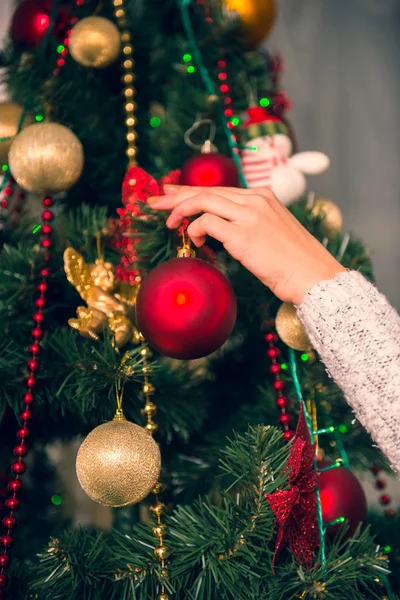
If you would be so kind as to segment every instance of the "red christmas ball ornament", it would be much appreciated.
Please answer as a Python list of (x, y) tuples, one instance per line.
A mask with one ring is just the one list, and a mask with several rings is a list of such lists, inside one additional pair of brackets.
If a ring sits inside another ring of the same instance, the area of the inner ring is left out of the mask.
[(137, 295), (136, 310), (138, 326), (150, 346), (168, 357), (185, 360), (196, 359), (210, 354), (218, 349), (227, 340), (235, 325), (237, 310), (236, 296), (228, 279), (212, 264), (196, 258), (183, 257), (170, 260), (156, 267), (144, 280)]
[[(342, 527), (346, 527), (346, 537), (350, 537), (355, 531), (358, 525), (366, 520), (367, 512), (367, 503), (364, 491), (358, 480), (350, 470), (344, 467), (337, 467), (321, 473), (319, 479), (319, 487), (323, 520), (325, 524), (330, 523), (343, 516), (346, 520), (343, 525), (339, 524), (328, 528), (327, 533), (330, 538), (334, 538)], [(328, 466), (330, 462), (317, 462), (320, 468)]]
[[(11, 24), (11, 34), (14, 41), (25, 45), (30, 48), (35, 48), (41, 43), (50, 25), (51, 15), (53, 0), (23, 0), (19, 5), (14, 13)], [(68, 18), (69, 12), (67, 7), (61, 6), (58, 10), (56, 22), (54, 26), (53, 32), (57, 37), (62, 36), (66, 29), (68, 24)]]
[(234, 187), (239, 187), (239, 177), (237, 167), (232, 159), (213, 151), (205, 151), (200, 154), (190, 158), (183, 164), (180, 175), (179, 182), (180, 185), (207, 187), (215, 186)]

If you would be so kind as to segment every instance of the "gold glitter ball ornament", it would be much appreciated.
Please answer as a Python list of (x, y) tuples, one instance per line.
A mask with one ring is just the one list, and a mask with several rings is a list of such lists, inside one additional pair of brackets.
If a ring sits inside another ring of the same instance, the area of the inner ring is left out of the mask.
[(322, 227), (327, 237), (331, 238), (342, 231), (343, 221), (343, 217), (340, 208), (333, 202), (327, 199), (321, 198), (316, 198), (312, 211), (312, 215), (318, 217), (322, 217)]
[(312, 349), (311, 343), (299, 319), (298, 319), (295, 307), (289, 303), (283, 303), (279, 309), (276, 316), (275, 323), (276, 330), (279, 337), (286, 345), (295, 350), (306, 352)]
[(55, 193), (69, 190), (77, 181), (82, 173), (84, 162), (83, 146), (75, 134), (63, 125), (51, 122), (44, 122), (31, 125), (19, 133), (12, 142), (9, 154), (9, 164), (11, 173), (20, 187), (29, 192), (40, 193)]
[(157, 598), (157, 600), (170, 600), (170, 595), (164, 592), (160, 594)]
[(225, 17), (228, 21), (239, 17), (240, 24), (240, 28), (249, 49), (254, 49), (262, 42), (271, 29), (275, 21), (276, 13), (275, 0), (221, 0), (222, 12)]
[(96, 16), (92, 16), (80, 20), (72, 29), (69, 44), (69, 51), (74, 60), (85, 67), (100, 68), (105, 68), (114, 62), (119, 56), (121, 49), (121, 42), (119, 30), (113, 22), (105, 18)]
[[(18, 127), (23, 113), (23, 107), (11, 102), (0, 103), (0, 141), (0, 154), (0, 165), (7, 164), (8, 162), (8, 155), (11, 144), (18, 131)], [(31, 124), (32, 120), (30, 116), (26, 115), (24, 120), (23, 127)]]
[(126, 506), (137, 503), (147, 496), (157, 481), (160, 473), (161, 463), (160, 449), (149, 433), (141, 427), (124, 419), (116, 419), (97, 427), (86, 437), (79, 449), (76, 464), (77, 475), (81, 486), (87, 495), (93, 500), (105, 506), (118, 507)]

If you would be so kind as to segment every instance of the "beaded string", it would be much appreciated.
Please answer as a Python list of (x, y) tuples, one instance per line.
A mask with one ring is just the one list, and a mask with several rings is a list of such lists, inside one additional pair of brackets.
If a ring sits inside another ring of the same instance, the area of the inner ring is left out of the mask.
[(137, 151), (137, 144), (136, 146), (137, 135), (135, 130), (136, 120), (135, 114), (136, 106), (134, 99), (136, 93), (133, 84), (135, 78), (133, 70), (134, 65), (133, 52), (133, 47), (131, 41), (131, 35), (128, 29), (124, 6), (124, 0), (113, 0), (114, 13), (120, 33), (122, 45), (123, 60), (122, 65), (124, 73), (122, 79), (124, 86), (123, 92), (125, 100), (124, 103), (124, 108), (126, 115), (125, 126), (126, 124), (126, 138), (127, 144), (126, 155), (128, 159), (128, 167), (137, 165), (136, 157)]
[(37, 384), (36, 373), (39, 367), (39, 356), (41, 349), (41, 340), (44, 332), (43, 327), (44, 316), (43, 311), (46, 305), (48, 288), (49, 266), (51, 258), (50, 250), (52, 245), (52, 228), (49, 222), (54, 218), (52, 213), (53, 199), (47, 195), (42, 202), (43, 207), (42, 218), (43, 224), (41, 230), (42, 239), (41, 243), (44, 266), (41, 267), (40, 272), (42, 278), (37, 287), (38, 296), (35, 301), (35, 312), (33, 316), (34, 325), (31, 334), (33, 340), (28, 349), (30, 357), (27, 362), (28, 374), (25, 383), (27, 390), (23, 397), (22, 411), (19, 416), (21, 423), (16, 434), (18, 442), (14, 449), (16, 461), (11, 464), (12, 478), (8, 485), (8, 496), (5, 502), (5, 506), (9, 511), (2, 521), (4, 532), (0, 539), (0, 600), (4, 597), (2, 590), (7, 586), (8, 580), (5, 570), (10, 564), (9, 550), (13, 543), (12, 530), (17, 526), (17, 520), (14, 514), (20, 506), (18, 495), (22, 488), (21, 476), (26, 472), (26, 465), (22, 459), (28, 452), (26, 441), (30, 434), (28, 424), (32, 417), (31, 407), (34, 401), (34, 390)]
[[(160, 501), (159, 496), (163, 489), (162, 482), (157, 482), (153, 488), (152, 492), (155, 497), (154, 504), (149, 508), (156, 520), (156, 524), (153, 528), (153, 534), (157, 540), (157, 544), (154, 550), (154, 554), (156, 558), (160, 563), (160, 571), (159, 582), (161, 591), (156, 600), (170, 600), (170, 596), (167, 592), (165, 586), (165, 582), (169, 577), (169, 570), (166, 561), (169, 554), (169, 550), (164, 541), (167, 528), (162, 518), (166, 506)], [(152, 396), (155, 391), (155, 387), (150, 381), (152, 370), (147, 360), (151, 357), (151, 352), (142, 335), (140, 335), (141, 339), (141, 354), (143, 361), (142, 371), (144, 378), (142, 390), (144, 398), (144, 406), (140, 411), (146, 418), (145, 428), (151, 436), (156, 432), (158, 428), (153, 418), (157, 411), (157, 407), (152, 400)]]

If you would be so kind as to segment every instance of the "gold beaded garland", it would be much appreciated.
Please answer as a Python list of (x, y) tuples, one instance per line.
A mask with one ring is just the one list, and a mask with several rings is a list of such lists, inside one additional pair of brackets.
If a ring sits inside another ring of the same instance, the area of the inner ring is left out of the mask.
[(125, 100), (124, 110), (127, 115), (125, 122), (127, 130), (126, 135), (127, 146), (126, 153), (129, 167), (136, 165), (137, 144), (136, 146), (137, 135), (134, 129), (136, 123), (136, 119), (133, 114), (136, 109), (136, 105), (133, 99), (136, 92), (133, 84), (135, 76), (133, 72), (134, 62), (132, 57), (133, 51), (130, 32), (126, 29), (125, 8), (124, 10), (123, 0), (113, 0), (114, 14), (118, 24), (120, 38), (122, 46), (123, 59), (122, 64), (124, 71), (122, 78), (124, 87), (123, 92)]
[(279, 337), (286, 345), (295, 350), (307, 352), (312, 349), (311, 343), (299, 319), (298, 319), (295, 307), (291, 304), (287, 303), (283, 303), (279, 309), (276, 316), (275, 323), (276, 330)]

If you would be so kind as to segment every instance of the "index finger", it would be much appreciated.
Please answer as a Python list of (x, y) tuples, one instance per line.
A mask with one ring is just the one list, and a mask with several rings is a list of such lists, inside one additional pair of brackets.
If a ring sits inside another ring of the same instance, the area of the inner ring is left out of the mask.
[(247, 197), (251, 194), (251, 190), (248, 190), (236, 188), (188, 186), (181, 186), (175, 190), (177, 191), (172, 191), (163, 196), (157, 196), (147, 199), (150, 206), (158, 210), (171, 210), (184, 201), (192, 198), (200, 194), (204, 197), (217, 195), (224, 198), (243, 205), (247, 203)]

